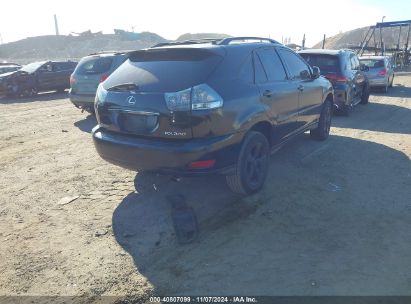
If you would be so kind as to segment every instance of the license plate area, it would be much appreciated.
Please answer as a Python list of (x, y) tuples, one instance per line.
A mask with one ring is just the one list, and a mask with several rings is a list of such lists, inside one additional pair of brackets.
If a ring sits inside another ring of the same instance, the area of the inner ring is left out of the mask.
[(148, 114), (150, 113), (145, 114), (133, 113), (128, 112), (126, 113), (120, 113), (118, 119), (118, 123), (122, 131), (129, 133), (140, 135), (147, 135), (154, 132), (158, 126), (158, 115), (154, 114)]

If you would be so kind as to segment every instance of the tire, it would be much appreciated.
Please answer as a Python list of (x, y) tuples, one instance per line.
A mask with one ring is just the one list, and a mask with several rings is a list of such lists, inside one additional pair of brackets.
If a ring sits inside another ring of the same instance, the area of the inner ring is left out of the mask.
[(383, 88), (382, 86), (382, 91), (383, 93), (387, 93), (388, 91), (389, 86), (389, 82), (387, 79), (387, 82)]
[(21, 94), (23, 97), (27, 98), (36, 96), (38, 92), (37, 88), (26, 88), (28, 89), (24, 89)]
[(269, 167), (270, 147), (268, 140), (261, 132), (251, 131), (245, 136), (240, 152), (238, 160), (236, 165), (234, 174), (226, 176), (226, 181), (228, 186), (232, 192), (243, 195), (248, 195), (259, 191), (263, 187)]
[(361, 98), (360, 104), (363, 104), (364, 105), (369, 103), (369, 99), (370, 91), (369, 86), (365, 86), (367, 87), (364, 87), (363, 92)]
[(322, 141), (327, 139), (329, 135), (331, 125), (332, 113), (332, 102), (328, 100), (326, 100), (323, 105), (323, 107), (320, 116), (318, 125), (316, 129), (310, 130), (310, 135), (312, 139)]

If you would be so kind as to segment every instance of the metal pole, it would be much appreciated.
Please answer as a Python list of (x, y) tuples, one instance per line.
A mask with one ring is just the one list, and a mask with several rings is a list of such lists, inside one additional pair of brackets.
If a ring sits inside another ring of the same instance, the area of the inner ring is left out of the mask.
[(377, 55), (377, 47), (376, 36), (376, 32), (373, 37), (374, 43), (374, 55)]
[(305, 43), (306, 37), (305, 39), (305, 34), (304, 32), (302, 43), (302, 47), (303, 51), (305, 48)]
[(411, 25), (411, 21), (408, 26), (408, 31), (407, 38), (405, 46), (405, 50), (407, 53), (409, 42), (410, 35)]
[(56, 34), (58, 37), (59, 34), (58, 23), (56, 14), (54, 14), (55, 29)]
[(397, 51), (400, 49), (400, 44), (401, 36), (402, 26), (400, 26), (398, 39), (397, 48), (396, 47)]
[(322, 49), (326, 48), (325, 47), (326, 34), (324, 34), (323, 39), (322, 45)]
[(381, 51), (381, 55), (384, 55), (383, 46), (382, 28), (384, 20), (384, 18), (387, 16), (383, 16), (382, 19), (380, 26), (380, 43)]

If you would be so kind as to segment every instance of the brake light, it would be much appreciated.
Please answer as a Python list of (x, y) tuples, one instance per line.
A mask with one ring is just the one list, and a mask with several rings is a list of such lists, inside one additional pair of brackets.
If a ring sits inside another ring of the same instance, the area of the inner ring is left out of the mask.
[(109, 76), (108, 74), (103, 74), (100, 79), (100, 83), (105, 81)]
[(188, 89), (177, 92), (169, 93), (165, 93), (165, 99), (167, 106), (170, 111), (180, 111), (199, 110), (203, 110), (219, 108), (223, 106), (223, 100), (221, 96), (214, 90), (206, 84), (201, 84)]
[(331, 81), (340, 82), (347, 82), (348, 80), (348, 78), (342, 75), (334, 74), (329, 74), (325, 75), (326, 78)]
[(214, 166), (216, 161), (214, 160), (201, 160), (203, 161), (198, 161), (192, 162), (189, 164), (189, 168), (192, 169), (203, 169), (210, 168)]
[(76, 80), (73, 74), (71, 75), (70, 76), (70, 86), (74, 86), (72, 85), (76, 83)]
[(387, 69), (385, 68), (381, 70), (378, 72), (379, 77), (380, 76), (385, 76), (387, 73)]

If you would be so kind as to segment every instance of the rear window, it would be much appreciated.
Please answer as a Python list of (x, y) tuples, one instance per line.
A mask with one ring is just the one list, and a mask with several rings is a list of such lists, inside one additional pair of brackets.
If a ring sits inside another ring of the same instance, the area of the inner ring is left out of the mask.
[(111, 57), (85, 57), (80, 61), (76, 70), (75, 73), (79, 75), (86, 75), (101, 74), (106, 72), (109, 71), (113, 62), (113, 58)]
[(304, 58), (311, 66), (316, 66), (320, 68), (321, 74), (334, 73), (339, 72), (340, 70), (339, 61), (338, 57), (333, 55), (317, 54), (308, 54), (300, 53), (300, 56)]
[(118, 85), (132, 82), (138, 86), (141, 91), (172, 92), (185, 89), (204, 82), (222, 60), (222, 56), (214, 52), (202, 49), (192, 48), (177, 48), (173, 49), (152, 49), (144, 51), (137, 51), (129, 55), (129, 59), (122, 65), (105, 81), (104, 86), (106, 89)]
[(371, 59), (361, 59), (360, 62), (365, 65), (369, 67), (370, 68), (383, 68), (384, 66), (384, 60), (380, 59), (381, 60)]

